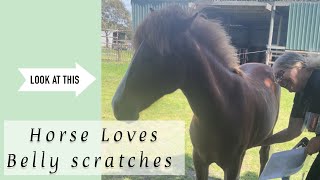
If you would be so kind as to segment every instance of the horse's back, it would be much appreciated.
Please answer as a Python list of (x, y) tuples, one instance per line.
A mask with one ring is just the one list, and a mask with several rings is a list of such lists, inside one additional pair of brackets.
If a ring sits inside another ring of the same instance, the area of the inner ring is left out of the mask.
[(241, 64), (240, 68), (244, 73), (245, 78), (252, 83), (260, 84), (259, 83), (263, 84), (266, 88), (267, 89), (272, 90), (272, 93), (278, 94), (280, 90), (279, 86), (275, 82), (275, 80), (272, 69), (270, 66), (260, 63), (247, 63), (242, 65)]
[(245, 74), (246, 75), (252, 78), (259, 80), (266, 78), (270, 78), (274, 81), (272, 69), (271, 67), (265, 64), (259, 63), (248, 63), (241, 65), (240, 68)]

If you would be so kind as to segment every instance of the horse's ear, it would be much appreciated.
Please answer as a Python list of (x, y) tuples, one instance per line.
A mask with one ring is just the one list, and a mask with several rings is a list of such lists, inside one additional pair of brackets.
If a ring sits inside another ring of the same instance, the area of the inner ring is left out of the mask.
[(152, 14), (154, 11), (154, 10), (151, 6), (149, 9)]
[(198, 12), (196, 13), (190, 18), (189, 18), (188, 22), (189, 20), (189, 24), (190, 26), (195, 19), (196, 19), (199, 14)]
[(201, 12), (199, 16), (205, 19), (208, 19), (207, 15), (206, 15), (202, 13)]
[(199, 14), (198, 12), (196, 13), (192, 16), (193, 17), (188, 18), (185, 20), (184, 21), (183, 30), (187, 30), (191, 25), (195, 19), (196, 19)]

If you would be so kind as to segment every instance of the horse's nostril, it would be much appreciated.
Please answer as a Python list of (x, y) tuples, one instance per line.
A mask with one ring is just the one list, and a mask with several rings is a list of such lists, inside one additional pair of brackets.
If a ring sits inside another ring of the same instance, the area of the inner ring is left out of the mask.
[(115, 111), (115, 109), (119, 109), (119, 103), (120, 105), (119, 101), (119, 98), (115, 96), (114, 96), (112, 100), (112, 104), (111, 102), (113, 110)]
[(111, 104), (113, 109), (114, 109), (116, 104), (117, 104), (117, 101), (115, 97), (113, 97)]
[(115, 115), (116, 119), (120, 119), (118, 118), (120, 113), (119, 110), (120, 112), (119, 104), (117, 103), (113, 103), (113, 109), (114, 117)]
[(117, 119), (118, 119), (119, 113), (119, 102), (115, 97), (112, 99), (112, 103), (111, 103), (114, 115), (116, 118)]

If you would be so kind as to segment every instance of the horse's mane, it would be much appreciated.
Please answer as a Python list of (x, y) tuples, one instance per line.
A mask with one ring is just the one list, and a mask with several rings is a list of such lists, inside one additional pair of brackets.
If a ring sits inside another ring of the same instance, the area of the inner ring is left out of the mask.
[[(136, 30), (134, 38), (134, 46), (136, 50), (143, 41), (156, 50), (162, 55), (172, 54), (177, 48), (174, 46), (179, 42), (186, 42), (186, 39), (195, 39), (197, 44), (207, 48), (211, 52), (219, 59), (221, 63), (228, 67), (233, 71), (240, 72), (235, 48), (231, 44), (230, 38), (226, 33), (224, 29), (219, 22), (212, 20), (208, 20), (201, 16), (194, 17), (191, 13), (184, 11), (181, 7), (174, 5), (176, 6), (170, 6), (161, 10), (151, 12), (139, 26)], [(193, 47), (191, 50), (195, 51), (197, 48)], [(184, 45), (180, 43), (179, 45)]]

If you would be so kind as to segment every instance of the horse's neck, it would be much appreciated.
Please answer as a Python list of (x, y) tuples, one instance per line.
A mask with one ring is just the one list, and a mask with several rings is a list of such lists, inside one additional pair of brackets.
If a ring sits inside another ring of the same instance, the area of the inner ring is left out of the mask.
[(227, 111), (227, 106), (230, 102), (228, 99), (233, 92), (234, 94), (236, 88), (241, 82), (240, 78), (235, 74), (227, 67), (220, 63), (218, 58), (211, 54), (205, 49), (201, 52), (201, 57), (193, 57), (189, 59), (189, 70), (187, 79), (185, 85), (182, 89), (187, 98), (189, 102), (191, 107), (196, 115), (200, 118), (203, 116), (207, 117), (214, 114), (217, 115), (221, 112)]

